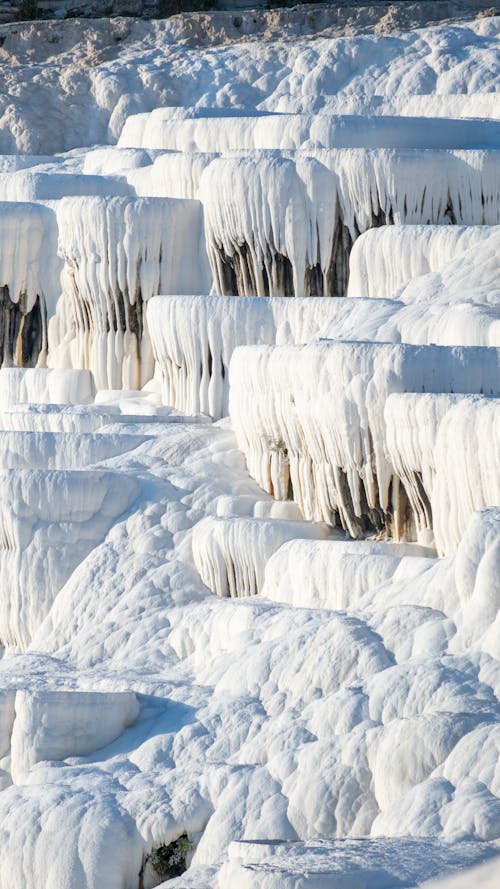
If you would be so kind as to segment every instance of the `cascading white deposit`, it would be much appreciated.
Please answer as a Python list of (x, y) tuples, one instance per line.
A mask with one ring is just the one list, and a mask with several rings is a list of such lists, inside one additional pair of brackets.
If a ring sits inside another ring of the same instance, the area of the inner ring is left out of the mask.
[(418, 530), (404, 491), (387, 451), (384, 406), (390, 392), (499, 392), (499, 351), (492, 348), (480, 348), (397, 345), (324, 340), (302, 346), (267, 347), (263, 346), (241, 347), (234, 351), (230, 369), (230, 414), (240, 449), (244, 452), (250, 473), (263, 488), (281, 500), (291, 495), (298, 502), (304, 517), (335, 525), (338, 519), (353, 537), (360, 537), (369, 529), (389, 531), (396, 539), (403, 535), (411, 540)]
[(496, 506), (500, 499), (500, 455), (495, 445), (500, 439), (500, 399), (496, 397), (454, 395), (405, 394), (390, 396), (386, 402), (385, 411), (387, 449), (396, 472), (404, 484), (418, 528), (432, 528), (439, 554), (455, 552), (472, 513), (485, 507)]
[(64, 260), (62, 281), (63, 295), (59, 312), (67, 323), (65, 336), (51, 355), (52, 363), (92, 369), (98, 388), (138, 388), (152, 376), (153, 366), (150, 343), (143, 306), (151, 296), (161, 292), (204, 292), (210, 285), (202, 240), (202, 223), (201, 206), (198, 202), (149, 198), (131, 199), (69, 198), (61, 201), (57, 211), (59, 230), (59, 251)]

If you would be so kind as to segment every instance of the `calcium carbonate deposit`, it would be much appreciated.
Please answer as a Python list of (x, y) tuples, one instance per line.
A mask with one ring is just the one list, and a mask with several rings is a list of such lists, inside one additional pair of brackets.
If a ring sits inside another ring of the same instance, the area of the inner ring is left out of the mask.
[(0, 26), (0, 604), (0, 889), (471, 889), (498, 889), (500, 873), (500, 18), (495, 7), (457, 0), (404, 4), (312, 4), (287, 11), (234, 9), (145, 22), (133, 1), (121, 5), (128, 18), (18, 23)]

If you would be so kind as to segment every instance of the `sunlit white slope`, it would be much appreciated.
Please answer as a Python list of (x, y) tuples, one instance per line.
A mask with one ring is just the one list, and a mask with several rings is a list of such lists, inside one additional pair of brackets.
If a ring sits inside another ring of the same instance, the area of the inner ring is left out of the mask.
[(0, 511), (0, 638), (5, 646), (27, 648), (34, 632), (49, 611), (58, 592), (75, 569), (104, 537), (118, 516), (130, 506), (137, 494), (138, 486), (134, 478), (103, 471), (35, 471), (14, 469), (0, 471), (1, 504)]
[[(197, 837), (203, 831), (193, 863), (217, 869), (232, 839), (286, 840), (389, 835), (399, 844), (403, 835), (489, 840), (498, 835), (496, 760), (498, 666), (489, 654), (479, 608), (473, 636), (459, 645), (455, 619), (444, 611), (446, 601), (455, 606), (453, 563), (435, 560), (422, 585), (408, 576), (351, 613), (289, 608), (257, 598), (227, 600), (206, 593), (192, 565), (191, 534), (200, 518), (214, 514), (220, 495), (263, 496), (246, 474), (229, 430), (219, 427), (170, 426), (161, 437), (119, 460), (122, 474), (142, 472), (144, 498), (135, 512), (120, 522), (65, 585), (35, 639), (33, 652), (22, 660), (2, 659), (0, 678), (7, 689), (28, 681), (34, 690), (55, 683), (90, 690), (139, 692), (148, 696), (148, 708), (115, 743), (82, 759), (37, 763), (23, 782), (0, 793), (1, 877), (17, 889), (41, 873), (48, 888), (97, 886), (100, 879), (113, 888), (135, 887), (144, 852), (185, 832)], [(496, 517), (481, 515), (456, 571), (466, 598), (490, 587)], [(51, 815), (51, 831), (46, 833), (40, 809)], [(458, 655), (450, 655), (456, 635)], [(25, 839), (19, 856), (19, 835)]]

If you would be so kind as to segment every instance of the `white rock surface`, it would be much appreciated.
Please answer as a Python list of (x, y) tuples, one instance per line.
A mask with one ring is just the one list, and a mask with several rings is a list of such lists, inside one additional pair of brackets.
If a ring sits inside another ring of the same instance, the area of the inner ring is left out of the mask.
[[(388, 452), (384, 412), (386, 400), (392, 392), (416, 391), (421, 392), (496, 392), (499, 383), (497, 350), (459, 347), (416, 346), (323, 340), (303, 346), (263, 346), (239, 347), (233, 354), (230, 370), (230, 414), (240, 448), (245, 455), (250, 473), (262, 487), (277, 499), (287, 499), (291, 493), (306, 518), (335, 525), (338, 520), (353, 537), (363, 536), (368, 528), (387, 531), (396, 539), (405, 535), (412, 540), (423, 524), (413, 517)], [(439, 541), (440, 551), (456, 546), (456, 538), (447, 537)]]
[(328, 536), (329, 530), (326, 526), (316, 525), (312, 523), (237, 517), (233, 518), (218, 518), (205, 518), (197, 524), (193, 533), (193, 558), (202, 580), (213, 592), (222, 597), (234, 597), (254, 595), (262, 590), (266, 563), (285, 541), (300, 538), (320, 538)]

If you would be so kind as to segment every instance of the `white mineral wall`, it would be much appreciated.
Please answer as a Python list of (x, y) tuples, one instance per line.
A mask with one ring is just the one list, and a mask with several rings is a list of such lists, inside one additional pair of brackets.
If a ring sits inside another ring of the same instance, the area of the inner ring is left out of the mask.
[(47, 316), (53, 313), (60, 290), (59, 286), (60, 264), (57, 257), (57, 226), (55, 214), (51, 209), (32, 203), (17, 203), (1, 202), (0, 210), (0, 366), (44, 364), (47, 358)]
[(500, 228), (487, 226), (457, 225), (453, 226), (413, 225), (394, 225), (375, 228), (364, 232), (354, 243), (349, 260), (349, 281), (347, 295), (353, 297), (392, 297), (402, 285), (418, 276), (441, 269), (445, 264), (458, 255), (481, 243), (493, 233), (500, 232)]
[(500, 142), (500, 122), (495, 120), (461, 120), (408, 117), (356, 115), (308, 114), (264, 114), (200, 117), (179, 115), (174, 113), (185, 109), (158, 108), (148, 115), (141, 114), (127, 120), (118, 141), (119, 147), (171, 150), (177, 151), (222, 152), (238, 150), (280, 149), (291, 150), (303, 147), (336, 148), (419, 148), (428, 149), (451, 148), (497, 147)]
[(214, 153), (174, 152), (165, 152), (156, 157), (152, 165), (126, 171), (126, 177), (128, 182), (138, 196), (148, 196), (193, 199), (197, 199), (199, 195), (199, 188), (201, 176), (204, 170), (218, 155)]
[(264, 581), (265, 564), (271, 556), (285, 541), (298, 538), (319, 538), (328, 536), (330, 530), (325, 526), (310, 523), (239, 517), (231, 518), (209, 517), (200, 522), (194, 527), (192, 543), (194, 562), (202, 580), (213, 592), (222, 597), (238, 597), (255, 595), (261, 591)]
[(0, 173), (0, 200), (8, 202), (22, 202), (58, 200), (67, 196), (123, 196), (130, 195), (131, 189), (125, 178), (107, 176), (87, 175), (72, 173), (45, 172), (28, 170), (21, 170), (16, 172)]
[(480, 396), (403, 394), (390, 396), (385, 407), (386, 437), (387, 451), (397, 474), (404, 484), (418, 528), (433, 528), (437, 548), (441, 554), (455, 552), (473, 512), (485, 507), (497, 505), (500, 497), (500, 456), (496, 444), (500, 439), (500, 398)]
[(47, 614), (58, 592), (76, 567), (105, 536), (117, 517), (130, 507), (139, 490), (135, 478), (104, 470), (50, 471), (12, 469), (0, 471), (0, 638), (5, 647), (27, 648), (34, 632)]
[(283, 545), (270, 557), (265, 566), (265, 579), (261, 591), (262, 596), (295, 607), (307, 607), (345, 610), (354, 607), (364, 595), (391, 581), (398, 582), (413, 578), (418, 573), (422, 573), (436, 562), (430, 556), (431, 550), (411, 544), (391, 544), (369, 541), (363, 542), (317, 541), (292, 540)]
[(59, 251), (64, 260), (62, 280), (63, 298), (60, 310), (67, 328), (65, 337), (51, 356), (51, 362), (76, 367), (91, 368), (98, 388), (138, 388), (153, 375), (153, 361), (144, 308), (149, 297), (161, 292), (204, 292), (211, 287), (202, 238), (202, 211), (198, 202), (150, 198), (122, 199), (79, 198), (62, 200), (57, 212), (59, 228)]
[(240, 449), (244, 452), (250, 473), (263, 488), (279, 499), (287, 499), (290, 489), (305, 518), (335, 524), (338, 518), (353, 537), (360, 537), (368, 528), (385, 529), (395, 537), (415, 534), (414, 518), (387, 450), (384, 405), (391, 392), (411, 391), (498, 392), (500, 383), (498, 372), (499, 350), (480, 348), (396, 345), (333, 341), (321, 341), (302, 346), (263, 347), (239, 347), (233, 354), (230, 370), (230, 414)]
[(14, 783), (23, 783), (32, 767), (38, 762), (45, 760), (63, 760), (70, 756), (83, 756), (104, 747), (121, 735), (126, 728), (134, 723), (140, 711), (138, 699), (134, 693), (67, 691), (35, 691), (24, 690), (16, 692), (15, 701), (15, 717), (12, 730), (11, 771)]
[(354, 336), (361, 328), (366, 338), (376, 338), (379, 330), (385, 331), (399, 304), (388, 301), (373, 303), (369, 300), (277, 298), (271, 299), (206, 296), (170, 297), (158, 296), (149, 301), (147, 312), (154, 356), (162, 381), (162, 401), (186, 413), (204, 412), (217, 419), (227, 415), (229, 394), (229, 365), (233, 351), (239, 345), (262, 344), (288, 344), (309, 342), (327, 328), (331, 337), (338, 331), (343, 337)]
[(330, 292), (326, 280), (330, 265), (335, 225), (337, 201), (335, 179), (328, 169), (313, 158), (304, 156), (295, 161), (276, 152), (245, 157), (223, 158), (213, 161), (202, 174), (199, 195), (204, 207), (207, 249), (218, 293), (261, 296), (322, 295)]
[(33, 403), (86, 404), (94, 401), (95, 389), (92, 375), (89, 370), (64, 369), (27, 368), (1, 368), (0, 373), (0, 409), (18, 404)]
[(497, 187), (500, 164), (500, 150), (473, 150), (315, 149), (289, 154), (273, 151), (215, 159), (201, 175), (199, 195), (204, 205), (207, 249), (217, 291), (224, 294), (257, 295), (342, 295), (347, 290), (349, 254), (352, 244), (361, 233), (383, 224), (494, 225), (500, 223), (500, 200)]

